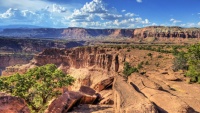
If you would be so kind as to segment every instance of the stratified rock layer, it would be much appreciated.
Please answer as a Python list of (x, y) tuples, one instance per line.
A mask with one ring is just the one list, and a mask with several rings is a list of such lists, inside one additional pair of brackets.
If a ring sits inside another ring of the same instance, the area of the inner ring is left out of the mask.
[(172, 27), (156, 26), (152, 26), (143, 28), (135, 29), (133, 33), (133, 38), (146, 38), (150, 37), (161, 38), (200, 38), (200, 29), (198, 28), (186, 28), (176, 27)]

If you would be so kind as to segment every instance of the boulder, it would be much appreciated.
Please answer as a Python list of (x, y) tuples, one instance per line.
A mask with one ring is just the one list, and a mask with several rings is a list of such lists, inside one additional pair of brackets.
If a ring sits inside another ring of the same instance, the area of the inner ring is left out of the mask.
[(78, 104), (93, 104), (96, 99), (97, 99), (97, 95), (95, 95), (95, 90), (94, 90), (89, 87), (85, 86), (81, 86), (79, 90), (80, 94), (82, 94), (82, 98), (80, 99), (80, 103)]
[(64, 92), (64, 94), (63, 94), (54, 100), (52, 102), (48, 107), (48, 110), (47, 108), (46, 113), (65, 113), (67, 112), (75, 106), (73, 105), (86, 104), (94, 104), (92, 103), (96, 100), (97, 96), (96, 97), (95, 92), (94, 90), (90, 88), (85, 86), (81, 86), (79, 90), (79, 92), (69, 91)]
[(108, 78), (103, 80), (96, 84), (93, 89), (97, 91), (98, 92), (99, 92), (105, 89), (113, 84), (114, 78), (115, 77), (110, 77)]
[(24, 99), (17, 97), (5, 95), (1, 95), (0, 98), (0, 113), (30, 113), (30, 111), (25, 101), (24, 100)]
[(82, 98), (82, 95), (80, 93), (76, 92), (75, 92), (70, 91), (66, 92), (54, 100), (52, 102), (48, 107), (46, 111), (44, 112), (47, 113), (65, 113), (70, 109), (72, 108), (75, 103), (76, 105), (76, 102)]
[(113, 97), (113, 93), (112, 89), (108, 89), (110, 90), (104, 90), (98, 93), (99, 95), (99, 102), (100, 100), (99, 104), (102, 105), (113, 105), (114, 103)]

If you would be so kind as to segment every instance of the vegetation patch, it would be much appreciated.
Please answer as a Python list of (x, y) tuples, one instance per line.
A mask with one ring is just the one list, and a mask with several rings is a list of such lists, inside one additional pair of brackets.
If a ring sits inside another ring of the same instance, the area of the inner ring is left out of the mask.
[(49, 101), (60, 94), (59, 88), (70, 85), (75, 81), (75, 79), (69, 75), (64, 74), (61, 70), (58, 70), (56, 66), (53, 64), (48, 64), (43, 66), (34, 68), (29, 70), (27, 73), (23, 74), (16, 74), (12, 76), (6, 77), (1, 77), (0, 80), (0, 91), (1, 91), (12, 94), (13, 96), (17, 96), (22, 98), (27, 102), (29, 106), (32, 111), (37, 113), (40, 112), (44, 112), (44, 110)]

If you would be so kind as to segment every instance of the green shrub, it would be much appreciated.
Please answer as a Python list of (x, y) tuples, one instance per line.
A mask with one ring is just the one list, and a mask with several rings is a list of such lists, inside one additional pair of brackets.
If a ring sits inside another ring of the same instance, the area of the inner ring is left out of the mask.
[(196, 82), (200, 83), (200, 44), (194, 44), (196, 45), (191, 45), (188, 50), (187, 59), (188, 57), (188, 62), (187, 62), (189, 67), (187, 72), (186, 75), (190, 77), (191, 77), (191, 82)]
[(188, 68), (187, 63), (186, 53), (185, 52), (181, 52), (179, 53), (175, 56), (175, 57), (173, 61), (173, 66), (172, 67), (174, 71), (177, 71), (181, 69), (182, 70), (186, 70)]
[(138, 72), (138, 69), (134, 67), (131, 67), (129, 63), (127, 62), (124, 63), (124, 68), (123, 73), (125, 77), (127, 77), (131, 75), (132, 73), (137, 72)]
[(152, 60), (152, 53), (148, 53), (147, 56), (149, 56)]

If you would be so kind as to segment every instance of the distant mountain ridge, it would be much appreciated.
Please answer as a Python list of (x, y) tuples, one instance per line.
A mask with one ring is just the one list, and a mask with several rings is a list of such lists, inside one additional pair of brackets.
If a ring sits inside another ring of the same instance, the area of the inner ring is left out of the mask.
[(83, 39), (100, 38), (135, 38), (142, 39), (150, 37), (159, 38), (200, 38), (200, 28), (184, 28), (173, 26), (175, 27), (155, 26), (151, 26), (147, 27), (134, 29), (96, 29), (80, 28), (76, 27), (62, 28), (7, 28), (0, 32), (0, 36), (12, 37), (21, 38), (53, 38), (72, 39), (80, 39), (85, 40)]
[(14, 28), (44, 28), (40, 26), (30, 25), (3, 25), (1, 26), (0, 27), (2, 29), (12, 28), (10, 29)]

